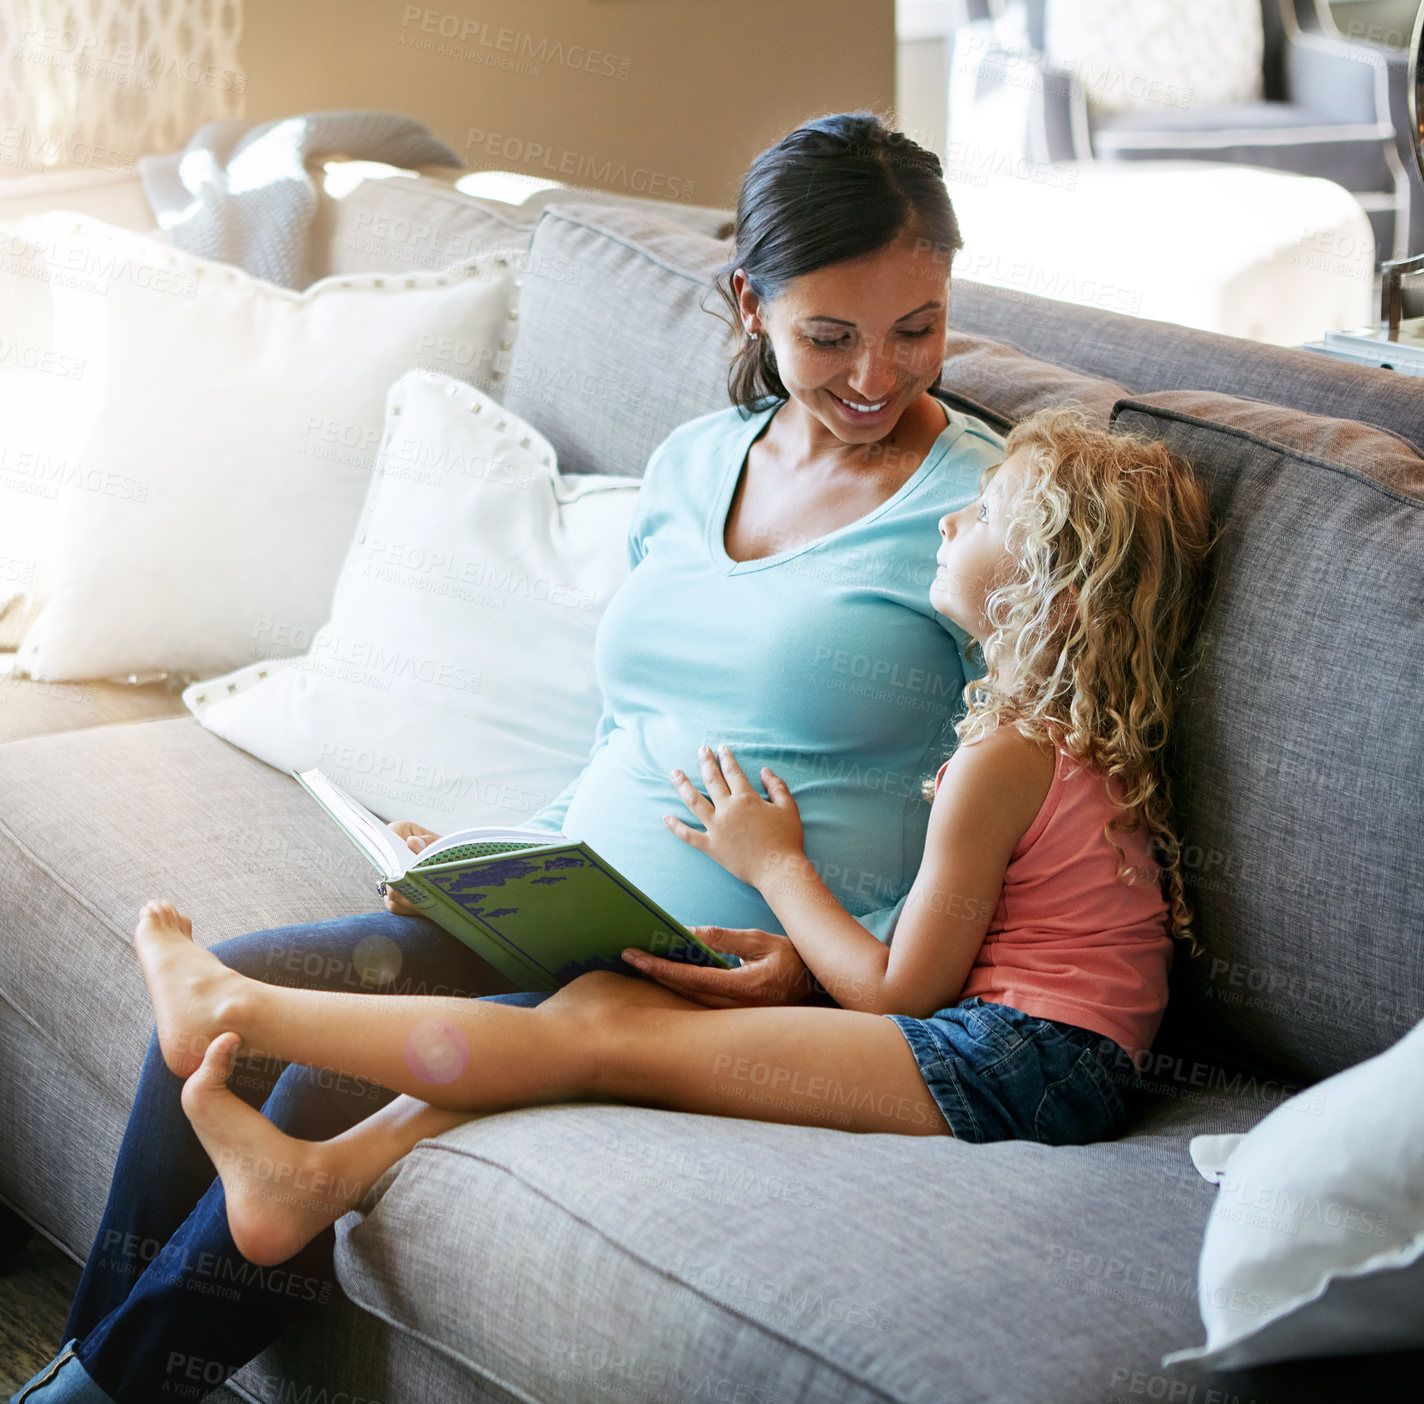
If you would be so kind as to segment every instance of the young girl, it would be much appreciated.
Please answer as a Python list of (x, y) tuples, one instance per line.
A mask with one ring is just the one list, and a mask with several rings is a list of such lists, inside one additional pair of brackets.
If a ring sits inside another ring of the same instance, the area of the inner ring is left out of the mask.
[[(1190, 934), (1163, 759), (1184, 651), (1198, 615), (1210, 531), (1206, 495), (1187, 468), (1152, 440), (1093, 428), (1078, 411), (1039, 412), (1010, 433), (1004, 464), (986, 472), (979, 498), (943, 518), (931, 603), (982, 646), (986, 675), (970, 686), (956, 750), (926, 787), (932, 805), (922, 865), (885, 944), (842, 908), (805, 857), (799, 809), (781, 778), (763, 768), (764, 798), (725, 747), (701, 754), (702, 791), (678, 770), (669, 777), (700, 829), (667, 815), (669, 831), (762, 892), (805, 964), (838, 1006), (708, 1008), (647, 979), (602, 972), (585, 975), (532, 1008), (479, 1000), (325, 993), (267, 985), (235, 973), (192, 942), (190, 923), (165, 901), (147, 904), (135, 935), (167, 1064), (186, 1079), (182, 1104), (222, 1178), (234, 1242), (256, 1264), (281, 1262), (361, 1200), (374, 1179), (416, 1144), (482, 1112), (584, 1098), (861, 1131), (1074, 1144), (1118, 1135), (1126, 1120), (1125, 1096), (1163, 1015), (1173, 940)], [(225, 1087), (239, 1053), (260, 1052), (369, 1079), (405, 1094), (330, 1142), (289, 1138)]]

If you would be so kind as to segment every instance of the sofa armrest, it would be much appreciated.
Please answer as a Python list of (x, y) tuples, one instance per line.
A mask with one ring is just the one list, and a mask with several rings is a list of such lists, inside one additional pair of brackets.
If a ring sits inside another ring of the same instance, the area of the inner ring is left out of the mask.
[(111, 171), (97, 167), (43, 172), (0, 180), (0, 224), (8, 225), (58, 209), (72, 210), (139, 233), (158, 235), (159, 229), (136, 170), (130, 169)]
[(1289, 101), (1309, 108), (1340, 124), (1376, 125), (1394, 134), (1390, 115), (1389, 72), (1384, 51), (1374, 46), (1328, 35), (1297, 31), (1290, 36), (1285, 55), (1286, 94)]

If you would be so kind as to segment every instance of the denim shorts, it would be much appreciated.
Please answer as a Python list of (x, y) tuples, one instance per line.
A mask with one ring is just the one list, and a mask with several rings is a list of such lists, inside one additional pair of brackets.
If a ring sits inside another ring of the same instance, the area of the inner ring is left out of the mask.
[(1052, 1145), (1080, 1144), (1117, 1138), (1128, 1120), (1128, 1103), (1141, 1078), (1128, 1053), (1115, 1040), (1071, 1024), (1030, 1015), (1010, 1006), (973, 996), (922, 1019), (890, 1014), (910, 1045), (925, 1083), (956, 1138), (973, 1142), (1025, 1139)]

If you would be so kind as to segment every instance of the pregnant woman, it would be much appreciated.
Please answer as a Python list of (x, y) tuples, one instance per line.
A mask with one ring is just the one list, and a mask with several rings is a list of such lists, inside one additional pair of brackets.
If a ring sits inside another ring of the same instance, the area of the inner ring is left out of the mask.
[[(755, 159), (738, 196), (734, 254), (716, 278), (740, 339), (727, 377), (731, 406), (677, 427), (652, 454), (629, 537), (631, 571), (600, 623), (594, 660), (606, 704), (585, 770), (531, 823), (586, 840), (676, 917), (745, 962), (730, 972), (657, 964), (649, 971), (671, 989), (713, 1005), (823, 1000), (762, 894), (671, 832), (661, 816), (677, 810), (670, 771), (699, 775), (702, 743), (727, 742), (749, 775), (769, 766), (796, 796), (807, 859), (848, 913), (884, 940), (920, 865), (930, 811), (920, 787), (953, 747), (970, 637), (930, 603), (941, 517), (977, 497), (982, 470), (1003, 459), (1003, 442), (982, 423), (952, 411), (930, 393), (941, 373), (952, 257), (961, 244), (938, 159), (865, 112), (826, 116), (795, 130)], [(230, 1236), (222, 1185), (180, 1106), (181, 1079), (166, 1068), (156, 1039), (151, 1042), (103, 1218), (67, 1322), (64, 1349), (15, 1399), (130, 1403), (199, 1398), (293, 1323), (336, 1296), (330, 1228), (285, 1263), (263, 1268), (243, 1257)], [(429, 920), (404, 913), (392, 910), (249, 934), (213, 947), (223, 964), (268, 984), (386, 994), (490, 996), (498, 981), (468, 949)], [(240, 1059), (228, 1086), (287, 1133), (310, 1141), (332, 1138), (391, 1100), (385, 1088), (323, 1069)], [(422, 830), (402, 825), (417, 850)]]

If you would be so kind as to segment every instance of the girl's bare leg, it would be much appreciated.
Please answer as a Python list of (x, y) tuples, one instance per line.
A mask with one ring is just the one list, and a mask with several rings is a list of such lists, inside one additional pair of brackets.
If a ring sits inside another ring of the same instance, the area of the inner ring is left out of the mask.
[[(538, 1006), (524, 1008), (474, 1000), (318, 992), (263, 984), (234, 973), (191, 941), (191, 924), (166, 902), (146, 906), (134, 938), (153, 997), (164, 1058), (175, 1072), (189, 1077), (220, 1033), (236, 1034), (213, 1053), (217, 1075), (240, 1048), (258, 1049), (304, 1065), (334, 1068), (384, 1085), (450, 1113), (478, 1113), (567, 1100), (606, 1099), (686, 1111), (865, 1132), (950, 1134), (898, 1027), (878, 1015), (821, 1007), (708, 1009), (647, 981), (606, 972), (582, 977)], [(372, 1117), (332, 1143), (351, 1155), (347, 1180), (364, 1184), (419, 1141), (466, 1118), (425, 1120), (427, 1110), (405, 1107), (363, 1134)], [(327, 1224), (351, 1206), (337, 1195)], [(285, 1139), (284, 1153), (296, 1165), (291, 1147), (315, 1145)]]

